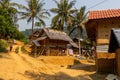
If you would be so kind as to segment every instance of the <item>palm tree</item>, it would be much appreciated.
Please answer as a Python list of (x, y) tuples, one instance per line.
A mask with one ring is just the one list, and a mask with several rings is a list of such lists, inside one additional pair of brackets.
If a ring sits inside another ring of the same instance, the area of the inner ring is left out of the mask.
[(72, 25), (72, 18), (73, 20), (72, 14), (77, 10), (72, 9), (75, 4), (76, 1), (74, 0), (70, 2), (68, 1), (70, 0), (62, 0), (59, 2), (56, 0), (53, 1), (57, 4), (57, 8), (52, 8), (50, 11), (56, 14), (53, 18), (52, 21), (51, 25), (52, 25), (53, 28), (56, 28), (60, 30), (64, 30), (63, 29), (65, 25), (70, 26)]
[(32, 30), (33, 32), (34, 24), (35, 19), (39, 20), (41, 23), (41, 24), (45, 26), (45, 22), (44, 22), (43, 18), (48, 18), (49, 15), (50, 17), (50, 15), (46, 9), (43, 9), (43, 7), (45, 3), (43, 1), (37, 0), (28, 0), (27, 3), (29, 5), (20, 7), (25, 10), (24, 12), (20, 12), (21, 16), (22, 15), (21, 19), (26, 19), (27, 17), (27, 21), (28, 23), (32, 21)]
[(79, 9), (81, 10), (77, 10), (75, 14), (74, 15), (73, 25), (74, 25), (73, 29), (72, 29), (69, 34), (70, 36), (72, 32), (77, 28), (78, 32), (78, 36), (79, 44), (79, 55), (81, 53), (80, 50), (80, 35), (84, 30), (85, 32), (85, 28), (84, 24), (86, 20), (87, 13), (85, 13), (85, 11), (86, 7), (84, 6)]

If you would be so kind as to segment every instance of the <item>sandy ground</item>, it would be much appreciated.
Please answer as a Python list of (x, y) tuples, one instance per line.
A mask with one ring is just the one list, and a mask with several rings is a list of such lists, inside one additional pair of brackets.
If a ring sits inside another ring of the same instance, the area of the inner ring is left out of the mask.
[[(30, 56), (21, 52), (20, 47), (23, 45), (18, 44), (18, 45), (14, 45), (14, 48), (12, 52), (11, 52), (0, 54), (0, 80), (104, 80), (106, 76), (107, 75), (97, 74), (95, 70), (95, 65), (94, 61), (88, 60), (75, 60), (74, 66), (73, 64), (71, 68), (66, 67), (68, 66), (55, 65), (50, 62), (52, 61), (46, 61), (46, 62), (37, 58), (30, 57)], [(18, 47), (19, 46), (19, 52), (17, 55), (14, 51), (15, 48)]]

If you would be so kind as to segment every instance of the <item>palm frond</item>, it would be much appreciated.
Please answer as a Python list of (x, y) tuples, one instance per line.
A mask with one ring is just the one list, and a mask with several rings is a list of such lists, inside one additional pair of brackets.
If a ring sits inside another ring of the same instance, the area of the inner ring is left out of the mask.
[(53, 17), (52, 20), (52, 24), (57, 24), (55, 23), (59, 21), (59, 15), (57, 15)]
[(41, 22), (41, 26), (42, 24), (44, 28), (46, 25), (44, 21), (45, 20), (43, 20), (39, 18), (37, 19)]
[(56, 6), (60, 7), (60, 3), (56, 0), (52, 0), (58, 5)]
[(59, 13), (60, 10), (57, 8), (53, 8), (49, 10), (54, 13)]
[(77, 0), (73, 0), (73, 2), (72, 0), (68, 6), (68, 9), (70, 9), (75, 5), (76, 1)]
[(27, 20), (28, 24), (30, 21), (31, 23), (32, 17), (29, 17)]

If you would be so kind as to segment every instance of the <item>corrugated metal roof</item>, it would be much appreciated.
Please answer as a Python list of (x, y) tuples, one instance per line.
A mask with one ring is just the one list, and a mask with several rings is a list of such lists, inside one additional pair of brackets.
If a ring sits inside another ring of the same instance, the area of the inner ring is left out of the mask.
[(107, 9), (109, 10), (103, 10), (91, 11), (90, 10), (89, 15), (88, 19), (90, 20), (91, 19), (98, 19), (109, 18), (116, 17), (120, 17), (120, 9)]
[(41, 45), (37, 42), (39, 41), (34, 40), (32, 42), (38, 47)]
[(109, 48), (109, 52), (115, 52), (116, 50), (116, 49), (120, 48), (120, 28), (118, 29), (113, 28), (111, 31), (110, 41)]
[(72, 41), (68, 42), (74, 47), (78, 48), (78, 45)]
[(47, 38), (47, 36), (45, 36), (43, 37), (37, 38), (36, 41), (38, 41), (43, 40)]

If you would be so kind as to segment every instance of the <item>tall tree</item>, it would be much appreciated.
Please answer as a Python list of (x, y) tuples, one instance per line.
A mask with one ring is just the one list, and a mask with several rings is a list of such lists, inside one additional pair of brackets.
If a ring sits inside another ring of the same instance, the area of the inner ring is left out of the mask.
[(49, 12), (45, 9), (43, 7), (45, 3), (44, 4), (43, 0), (42, 1), (38, 0), (27, 0), (26, 3), (27, 1), (27, 6), (22, 6), (21, 8), (25, 10), (24, 12), (20, 12), (22, 16), (21, 19), (27, 19), (27, 21), (28, 23), (32, 21), (32, 30), (33, 32), (34, 24), (35, 19), (39, 20), (41, 23), (41, 24), (45, 26), (45, 22), (44, 22), (43, 18), (48, 18), (50, 16)]
[(11, 2), (11, 0), (0, 0), (0, 8), (5, 9), (3, 10), (7, 10), (7, 11), (12, 18), (13, 22), (13, 25), (16, 26), (17, 24), (17, 14), (18, 10), (14, 7), (19, 7), (20, 5), (14, 2)]
[(24, 35), (21, 35), (23, 34), (19, 32), (16, 28), (17, 27), (14, 27), (12, 18), (9, 13), (9, 11), (5, 9), (0, 7), (0, 40), (2, 38), (3, 39), (7, 39), (8, 35), (11, 39), (11, 37), (16, 39), (20, 39), (24, 37)]
[(84, 6), (82, 7), (78, 10), (76, 12), (74, 15), (73, 25), (74, 25), (73, 29), (70, 31), (69, 36), (77, 27), (78, 32), (78, 36), (79, 44), (79, 54), (80, 52), (80, 36), (83, 32), (84, 30), (85, 32), (85, 28), (84, 24), (86, 20), (87, 14), (86, 12), (85, 14), (85, 11), (86, 7)]
[(70, 2), (68, 1), (70, 0), (60, 0), (60, 2), (56, 1), (58, 0), (52, 0), (57, 4), (57, 8), (52, 8), (50, 11), (56, 14), (53, 18), (52, 21), (51, 26), (52, 24), (52, 28), (56, 28), (60, 30), (64, 30), (63, 29), (66, 24), (67, 27), (72, 25), (72, 18), (73, 20), (72, 14), (77, 10), (73, 9), (72, 9), (75, 4), (76, 1), (74, 0)]

